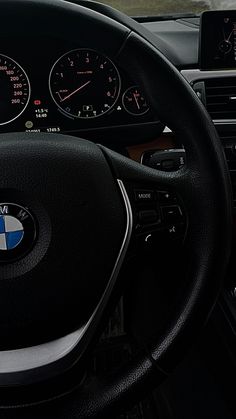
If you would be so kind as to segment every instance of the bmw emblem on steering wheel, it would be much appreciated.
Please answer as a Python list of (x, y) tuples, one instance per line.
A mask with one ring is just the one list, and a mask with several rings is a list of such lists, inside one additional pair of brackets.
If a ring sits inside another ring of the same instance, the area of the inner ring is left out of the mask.
[(36, 237), (36, 227), (34, 219), (29, 210), (17, 204), (9, 203), (0, 203), (0, 262), (11, 262), (19, 258), (24, 256), (31, 249)]

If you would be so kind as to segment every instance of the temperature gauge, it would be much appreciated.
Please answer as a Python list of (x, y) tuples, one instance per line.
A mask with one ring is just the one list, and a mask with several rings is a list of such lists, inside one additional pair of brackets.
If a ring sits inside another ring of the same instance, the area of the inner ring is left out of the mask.
[(134, 115), (142, 115), (146, 113), (149, 109), (147, 102), (141, 90), (138, 86), (133, 86), (129, 88), (128, 88), (123, 95), (122, 99), (123, 105), (126, 111), (131, 114)]

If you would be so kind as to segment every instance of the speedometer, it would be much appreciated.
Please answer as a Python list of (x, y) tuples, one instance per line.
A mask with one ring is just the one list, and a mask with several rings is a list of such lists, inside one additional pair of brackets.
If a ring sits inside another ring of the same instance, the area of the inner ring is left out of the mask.
[(20, 116), (25, 109), (29, 101), (30, 95), (30, 85), (29, 80), (25, 72), (21, 66), (16, 62), (12, 59), (4, 55), (0, 54), (0, 126), (11, 122)]
[(64, 55), (56, 62), (52, 68), (49, 79), (49, 85), (52, 98), (58, 107), (69, 116), (77, 118), (94, 118), (102, 115), (112, 109), (118, 98), (120, 91), (120, 75), (115, 65), (110, 59), (99, 53), (93, 50), (87, 49), (78, 49), (69, 52)]

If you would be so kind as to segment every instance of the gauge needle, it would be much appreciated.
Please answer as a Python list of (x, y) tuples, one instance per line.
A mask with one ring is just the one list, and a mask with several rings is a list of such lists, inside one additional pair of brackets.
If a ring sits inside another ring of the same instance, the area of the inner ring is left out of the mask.
[(134, 93), (133, 95), (138, 109), (140, 109), (139, 103), (138, 102), (137, 95)]
[(91, 83), (91, 80), (88, 81), (78, 88), (62, 99), (61, 98), (61, 102), (63, 102), (68, 99), (75, 94), (81, 90), (86, 86)]
[(228, 42), (229, 41), (233, 33), (234, 30), (234, 28), (230, 34), (227, 39), (224, 39)]
[(224, 41), (229, 42), (230, 39), (234, 31), (234, 29), (233, 29), (227, 39), (227, 36), (226, 38), (225, 32), (223, 27), (223, 33)]

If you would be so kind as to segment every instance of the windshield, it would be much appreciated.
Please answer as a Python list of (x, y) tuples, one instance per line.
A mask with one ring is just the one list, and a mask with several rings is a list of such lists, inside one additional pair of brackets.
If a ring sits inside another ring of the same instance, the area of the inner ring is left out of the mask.
[(110, 5), (127, 14), (131, 16), (149, 16), (153, 15), (160, 16), (167, 15), (184, 14), (199, 14), (203, 11), (207, 10), (226, 9), (236, 9), (236, 0), (97, 0), (103, 3)]

